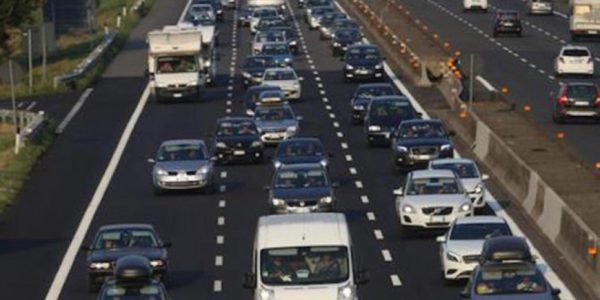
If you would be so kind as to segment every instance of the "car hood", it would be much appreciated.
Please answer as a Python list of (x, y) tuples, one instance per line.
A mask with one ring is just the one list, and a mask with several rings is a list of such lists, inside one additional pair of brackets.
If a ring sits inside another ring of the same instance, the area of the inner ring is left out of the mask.
[(279, 189), (277, 188), (273, 189), (273, 198), (288, 200), (293, 200), (297, 199), (299, 200), (316, 199), (320, 199), (321, 197), (332, 196), (332, 189), (329, 187), (320, 187), (318, 188), (291, 188)]
[(453, 252), (462, 256), (469, 255), (480, 255), (485, 240), (447, 240), (446, 246), (447, 250)]
[(260, 139), (258, 138), (260, 137), (252, 135), (254, 136), (245, 136), (223, 137), (218, 137), (216, 138), (216, 142), (221, 142), (225, 143), (228, 147), (237, 147), (235, 148), (243, 147), (245, 148), (250, 147), (251, 143)]
[(265, 80), (267, 81), (263, 81), (264, 86), (265, 85), (278, 86), (283, 88), (284, 87), (295, 87), (296, 80), (275, 80), (271, 81)]
[(466, 203), (470, 203), (470, 199), (466, 195), (462, 194), (446, 194), (442, 195), (408, 195), (404, 197), (404, 204), (410, 204), (416, 208), (428, 207), (435, 206), (449, 206), (456, 207), (462, 204)]
[(140, 255), (145, 257), (150, 260), (157, 259), (163, 259), (165, 258), (163, 254), (164, 250), (160, 248), (139, 248), (133, 247), (131, 248), (116, 249), (106, 250), (97, 250), (90, 252), (88, 257), (88, 261), (109, 262), (115, 261), (120, 258), (129, 255)]
[(346, 63), (354, 67), (373, 67), (378, 64), (381, 63), (379, 60), (364, 60), (360, 59), (358, 60), (347, 60)]
[(294, 286), (292, 287), (278, 287), (273, 289), (274, 295), (274, 300), (312, 300), (316, 299), (323, 300), (338, 300), (338, 286), (308, 286), (306, 287)]
[(394, 130), (403, 120), (402, 118), (396, 117), (385, 117), (381, 118), (382, 117), (374, 119), (375, 118), (368, 118), (367, 121), (368, 125), (378, 125), (389, 129), (390, 130)]
[(446, 144), (450, 144), (450, 143), (449, 139), (445, 138), (411, 138), (409, 139), (398, 139), (396, 143), (396, 145), (400, 145), (408, 147), (416, 146), (431, 145), (435, 145), (440, 146)]
[(477, 185), (481, 183), (481, 180), (478, 178), (468, 178), (464, 179), (461, 179), (461, 182), (463, 186), (466, 190), (473, 193)]
[(297, 122), (294, 120), (282, 120), (280, 121), (255, 121), (256, 125), (263, 130), (287, 128), (291, 126), (297, 126)]
[(167, 171), (176, 171), (180, 170), (184, 171), (193, 170), (197, 170), (206, 165), (208, 165), (211, 163), (207, 160), (197, 160), (193, 161), (173, 161), (157, 162), (154, 166)]

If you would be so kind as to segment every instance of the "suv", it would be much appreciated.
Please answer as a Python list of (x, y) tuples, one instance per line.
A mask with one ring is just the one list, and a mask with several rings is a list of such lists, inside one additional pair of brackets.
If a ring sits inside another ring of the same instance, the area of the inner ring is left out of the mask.
[(372, 44), (359, 44), (348, 47), (344, 57), (341, 59), (345, 62), (344, 71), (344, 81), (348, 82), (354, 80), (379, 80), (383, 79), (384, 70), (383, 69), (383, 61), (384, 59), (381, 55), (378, 47)]
[(555, 60), (554, 65), (555, 73), (557, 77), (567, 74), (594, 76), (594, 60), (590, 51), (587, 47), (583, 46), (565, 45), (567, 46), (563, 46)]
[(520, 37), (522, 34), (522, 27), (519, 15), (517, 11), (511, 10), (498, 10), (495, 16), (494, 23), (493, 32), (493, 36), (496, 37), (500, 34), (515, 34)]
[(600, 91), (598, 86), (592, 82), (568, 82), (566, 83), (561, 83), (557, 94), (552, 93), (550, 94), (553, 104), (553, 119), (555, 123), (564, 123), (567, 118), (572, 117), (584, 117), (596, 119), (596, 122), (600, 122)]

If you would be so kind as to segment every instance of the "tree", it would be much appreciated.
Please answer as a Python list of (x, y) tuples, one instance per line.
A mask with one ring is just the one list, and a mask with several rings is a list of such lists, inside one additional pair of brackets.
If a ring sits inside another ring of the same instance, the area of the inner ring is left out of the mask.
[(40, 6), (44, 0), (0, 0), (0, 61), (3, 61), (13, 54), (19, 47), (21, 39), (21, 28), (32, 21), (33, 14)]

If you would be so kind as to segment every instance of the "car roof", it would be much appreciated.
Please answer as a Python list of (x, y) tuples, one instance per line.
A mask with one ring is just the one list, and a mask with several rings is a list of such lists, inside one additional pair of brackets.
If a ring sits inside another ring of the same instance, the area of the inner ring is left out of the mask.
[(321, 143), (321, 141), (319, 138), (313, 137), (296, 137), (281, 141), (279, 144), (284, 144), (296, 142), (314, 142)]
[(318, 169), (323, 169), (322, 165), (318, 163), (300, 163), (298, 164), (285, 164), (281, 166), (281, 167), (277, 169), (278, 171), (282, 170), (288, 170), (286, 171), (293, 170), (298, 170), (313, 169), (317, 168)]
[(411, 119), (402, 122), (403, 126), (405, 124), (417, 124), (432, 123), (441, 124), (443, 125), (441, 121), (438, 119)]
[(409, 99), (405, 96), (401, 95), (385, 95), (381, 96), (377, 96), (372, 99), (371, 103), (389, 101), (397, 101), (410, 103)]
[(440, 159), (436, 159), (431, 161), (432, 166), (433, 165), (442, 164), (455, 163), (474, 164), (476, 165), (475, 161), (471, 159), (465, 158), (444, 158)]
[(456, 176), (454, 172), (450, 170), (416, 170), (411, 172), (413, 180), (414, 179), (418, 179), (435, 178), (456, 178)]
[(564, 46), (563, 45), (562, 50), (570, 49), (569, 50), (573, 49), (574, 50), (585, 50), (589, 51), (589, 48), (585, 46), (581, 45), (575, 45), (569, 44)]
[(491, 216), (477, 216), (461, 217), (456, 219), (455, 224), (474, 224), (489, 223), (506, 224), (506, 220), (501, 217), (495, 216), (489, 215)]
[(286, 71), (295, 72), (294, 69), (293, 69), (289, 67), (279, 67), (275, 68), (268, 68), (264, 71), (266, 72), (273, 71)]
[(161, 143), (161, 146), (177, 145), (182, 144), (199, 144), (204, 145), (204, 141), (200, 139), (175, 139), (171, 140), (166, 140)]
[(137, 223), (123, 223), (121, 224), (114, 224), (104, 225), (99, 228), (98, 231), (116, 230), (133, 229), (145, 229), (154, 231), (154, 227), (153, 226), (149, 224)]
[(350, 237), (345, 216), (341, 213), (310, 213), (308, 214), (274, 215), (260, 217), (258, 222), (257, 237), (258, 245), (259, 249), (306, 246), (325, 246), (350, 245)]

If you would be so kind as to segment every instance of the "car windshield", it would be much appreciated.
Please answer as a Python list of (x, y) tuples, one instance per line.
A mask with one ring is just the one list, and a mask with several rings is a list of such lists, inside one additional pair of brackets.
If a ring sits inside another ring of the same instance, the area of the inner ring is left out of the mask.
[(167, 298), (161, 286), (157, 284), (153, 284), (131, 285), (122, 286), (114, 284), (105, 284), (105, 285), (100, 293), (100, 299), (105, 300), (166, 300)]
[(248, 68), (258, 68), (262, 67), (266, 68), (271, 67), (275, 67), (276, 65), (275, 60), (271, 57), (266, 56), (264, 57), (249, 57), (246, 62), (245, 66)]
[(263, 283), (269, 285), (307, 285), (316, 284), (339, 283), (346, 281), (349, 276), (349, 268), (350, 270), (347, 248), (342, 246), (320, 246), (318, 247), (300, 247), (288, 248), (266, 249), (261, 251), (260, 275)]
[(454, 178), (450, 177), (434, 177), (430, 178), (421, 178), (413, 179), (408, 183), (406, 194), (409, 195), (424, 195), (447, 194), (459, 194), (463, 193), (462, 187), (458, 181)]
[(248, 136), (257, 135), (258, 133), (257, 129), (253, 121), (233, 121), (229, 122), (225, 121), (219, 124), (217, 131), (217, 135), (222, 137), (233, 136)]
[(270, 29), (268, 29), (272, 32), (280, 32), (284, 34), (287, 39), (293, 39), (295, 36), (295, 31), (289, 27), (274, 27)]
[(326, 15), (326, 14), (334, 11), (335, 10), (331, 7), (317, 7), (319, 8), (314, 8), (312, 11), (312, 15), (315, 16), (322, 16)]
[(295, 73), (291, 70), (270, 70), (266, 72), (264, 76), (264, 80), (271, 81), (292, 80), (296, 80), (297, 78)]
[(362, 47), (360, 48), (351, 48), (347, 53), (346, 59), (349, 60), (379, 60), (380, 56), (379, 57), (379, 52), (377, 48), (372, 48), (370, 47), (366, 48)]
[(339, 30), (336, 30), (335, 33), (336, 39), (343, 40), (351, 40), (355, 41), (360, 39), (360, 32), (354, 29), (343, 29)]
[(278, 12), (276, 10), (266, 9), (261, 9), (259, 10), (255, 10), (253, 13), (253, 17), (258, 18), (272, 17), (276, 17), (278, 16)]
[(261, 107), (263, 106), (257, 108), (255, 112), (254, 119), (258, 121), (279, 121), (290, 120), (294, 119), (291, 109), (287, 107)]
[(475, 178), (479, 178), (479, 173), (474, 163), (468, 162), (457, 162), (453, 163), (449, 162), (447, 163), (438, 163), (432, 164), (432, 168), (434, 169), (447, 170), (451, 170), (455, 172), (459, 177), (464, 179)]
[(261, 19), (261, 20), (258, 25), (258, 27), (262, 30), (260, 31), (265, 30), (269, 28), (286, 25), (284, 21), (278, 18), (270, 18), (268, 19)]
[(199, 13), (192, 16), (191, 21), (194, 25), (202, 25), (206, 26), (210, 25), (214, 25), (215, 21), (214, 15), (213, 15), (211, 11), (210, 13), (206, 12), (201, 12), (203, 13)]
[(506, 13), (507, 12), (500, 14), (500, 19), (504, 21), (513, 21), (518, 20), (518, 15), (519, 14), (510, 12)]
[(191, 55), (183, 55), (179, 56), (162, 56), (157, 59), (157, 68), (156, 73), (159, 74), (176, 73), (180, 73), (197, 72), (198, 68), (195, 56)]
[(323, 152), (320, 143), (313, 141), (291, 141), (280, 144), (278, 149), (277, 156), (282, 157), (289, 157), (312, 156), (322, 156)]
[(565, 49), (562, 54), (563, 56), (580, 57), (589, 57), (590, 55), (589, 51), (584, 49)]
[(426, 122), (420, 123), (415, 123), (400, 125), (398, 136), (401, 138), (442, 138), (447, 136), (446, 131), (440, 123)]
[(198, 5), (192, 5), (190, 8), (189, 13), (193, 15), (196, 15), (207, 12), (212, 13), (213, 13), (213, 7), (209, 5), (205, 4), (202, 4)]
[(263, 92), (268, 91), (281, 91), (281, 87), (271, 86), (256, 86), (250, 89), (249, 89), (246, 95), (246, 99), (247, 101), (251, 101), (258, 102), (260, 96)]
[(109, 230), (99, 233), (93, 248), (96, 250), (103, 250), (138, 247), (139, 248), (144, 248), (157, 247), (158, 243), (153, 231), (142, 229), (119, 229), (117, 230)]
[(479, 295), (517, 294), (542, 293), (546, 292), (547, 287), (546, 282), (543, 276), (536, 267), (527, 265), (527, 266), (507, 264), (506, 265), (483, 268), (478, 274), (474, 281), (475, 293)]
[(279, 170), (275, 176), (275, 180), (274, 187), (282, 189), (291, 188), (313, 188), (324, 187), (328, 186), (327, 178), (324, 170), (319, 168), (315, 168), (311, 169), (282, 170)]
[(185, 161), (204, 160), (205, 156), (204, 149), (202, 145), (195, 143), (183, 143), (181, 144), (170, 144), (162, 146), (159, 150), (156, 160), (160, 162), (171, 161)]
[(567, 88), (567, 97), (573, 99), (584, 99), (592, 101), (596, 99), (596, 97), (597, 91), (595, 86), (591, 85), (569, 85)]
[(262, 53), (266, 55), (282, 55), (289, 54), (289, 49), (287, 44), (264, 44), (262, 48), (261, 53)]
[(375, 100), (375, 101), (371, 103), (369, 110), (369, 117), (371, 120), (385, 122), (397, 121), (398, 123), (402, 120), (414, 118), (413, 108), (408, 101), (379, 101)]
[(344, 28), (347, 29), (354, 29), (358, 30), (359, 29), (359, 25), (355, 22), (351, 20), (347, 19), (344, 19), (340, 20), (336, 20), (335, 24), (335, 28), (340, 29)]
[(457, 224), (452, 227), (451, 233), (449, 239), (452, 240), (481, 240), (497, 236), (510, 236), (511, 232), (508, 226), (504, 223), (467, 223), (463, 224)]
[(283, 42), (286, 40), (283, 32), (269, 32), (267, 33), (262, 33), (257, 36), (257, 42)]

